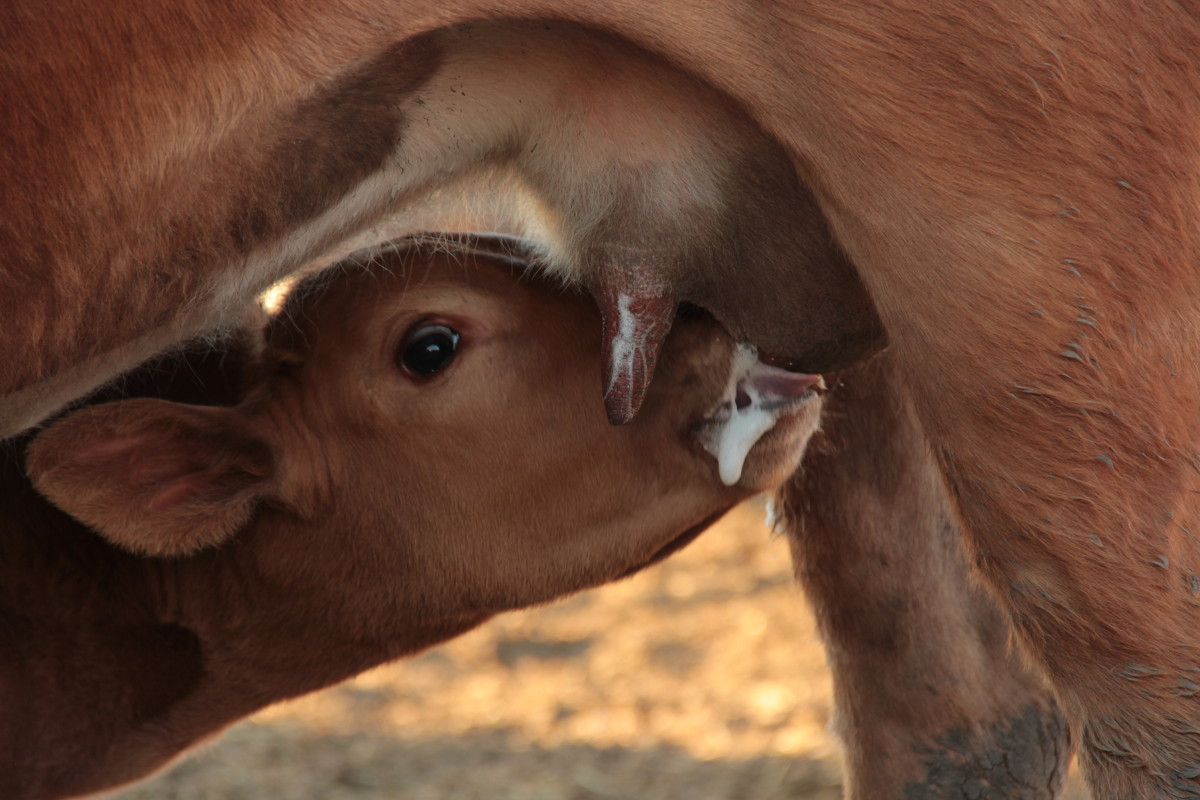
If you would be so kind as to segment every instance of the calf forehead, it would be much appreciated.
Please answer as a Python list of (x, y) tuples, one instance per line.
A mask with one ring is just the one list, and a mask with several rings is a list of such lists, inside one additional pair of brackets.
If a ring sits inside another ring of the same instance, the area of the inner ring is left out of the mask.
[(515, 260), (485, 253), (436, 251), (423, 242), (401, 242), (359, 253), (327, 272), (297, 287), (288, 297), (280, 316), (286, 324), (332, 335), (352, 327), (354, 322), (411, 311), (436, 311), (440, 308), (469, 308), (481, 314), (519, 321), (523, 314), (536, 319), (557, 313), (597, 317), (594, 303), (584, 295), (530, 277), (528, 267)]
[[(465, 311), (475, 316), (513, 324), (556, 316), (573, 317), (582, 315), (591, 318), (596, 316), (595, 304), (582, 294), (565, 292), (538, 280), (532, 280), (525, 269), (483, 254), (457, 254), (438, 253), (422, 258), (420, 252), (409, 255), (399, 270), (378, 283), (375, 288), (382, 299), (373, 313)], [(361, 294), (350, 302), (364, 302)]]
[(299, 284), (291, 291), (266, 336), (269, 345), (282, 350), (292, 350), (295, 356), (312, 355), (319, 342), (351, 339), (364, 333), (373, 320), (431, 305), (469, 305), (494, 314), (499, 303), (520, 301), (529, 290), (518, 283), (512, 266), (493, 259), (478, 259), (474, 255), (432, 252), (413, 243), (398, 242), (359, 252)]
[[(565, 384), (567, 366), (574, 377), (584, 378), (574, 368), (585, 363), (599, 381), (599, 315), (591, 298), (530, 277), (513, 261), (493, 255), (431, 250), (408, 242), (361, 253), (295, 290), (271, 329), (266, 357), (268, 382), (261, 387), (264, 399), (271, 396), (288, 405), (294, 397), (307, 408), (293, 412), (316, 420), (312, 425), (326, 432), (345, 423), (375, 425), (381, 412), (392, 418), (399, 403), (426, 417), (430, 400), (452, 415), (494, 392), (537, 388), (550, 371), (559, 372), (558, 396), (575, 398)], [(447, 325), (462, 334), (459, 355), (444, 379), (422, 384), (401, 373), (396, 357), (410, 333), (430, 325)]]

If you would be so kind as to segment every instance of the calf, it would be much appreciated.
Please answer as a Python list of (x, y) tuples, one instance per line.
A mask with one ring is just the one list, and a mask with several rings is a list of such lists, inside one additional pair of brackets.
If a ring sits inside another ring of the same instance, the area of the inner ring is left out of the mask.
[[(670, 337), (641, 415), (627, 427), (610, 426), (599, 394), (600, 327), (591, 300), (520, 276), (518, 252), (504, 240), (460, 240), (447, 252), (424, 238), (375, 249), (295, 291), (267, 331), (265, 351), (251, 366), (249, 386), (237, 406), (195, 406), (146, 397), (90, 406), (54, 424), (30, 445), (25, 479), (15, 458), (5, 460), (0, 496), (5, 524), (0, 543), (0, 793), (9, 800), (60, 797), (101, 790), (144, 776), (185, 748), (266, 704), (311, 691), (457, 635), (500, 613), (626, 576), (681, 547), (738, 501), (787, 478), (817, 422), (819, 378), (760, 366), (705, 317), (684, 320)], [(742, 422), (779, 421), (760, 437), (740, 437)]]

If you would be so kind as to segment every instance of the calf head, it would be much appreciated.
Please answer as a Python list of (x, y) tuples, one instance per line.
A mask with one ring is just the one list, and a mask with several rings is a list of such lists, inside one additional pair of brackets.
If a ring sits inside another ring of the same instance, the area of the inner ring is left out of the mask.
[[(329, 598), (326, 609), (347, 602), (354, 617), (406, 619), (487, 614), (548, 599), (625, 575), (682, 546), (737, 501), (782, 482), (798, 462), (819, 415), (818, 378), (761, 366), (703, 314), (679, 321), (664, 344), (659, 367), (638, 417), (622, 428), (608, 425), (600, 388), (601, 328), (592, 299), (525, 275), (520, 243), (500, 238), (460, 237), (442, 241), (419, 237), (374, 249), (297, 288), (266, 332), (265, 352), (242, 402), (233, 407), (197, 407), (148, 398), (108, 403), (75, 413), (43, 432), (29, 449), (28, 469), (37, 488), (59, 506), (124, 549), (160, 556), (181, 556), (209, 548), (252, 551), (258, 572)], [(776, 419), (745, 441), (735, 423), (751, 411)]]

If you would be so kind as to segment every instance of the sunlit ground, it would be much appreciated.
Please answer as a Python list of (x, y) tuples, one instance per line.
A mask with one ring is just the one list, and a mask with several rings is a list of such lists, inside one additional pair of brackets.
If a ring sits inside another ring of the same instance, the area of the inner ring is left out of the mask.
[[(835, 800), (841, 796), (838, 750), (826, 731), (831, 705), (830, 680), (809, 611), (792, 580), (786, 543), (765, 530), (760, 502), (739, 508), (682, 554), (633, 578), (542, 609), (508, 615), (479, 630), (417, 658), (375, 670), (337, 688), (270, 709), (235, 728), (213, 746), (168, 773), (121, 795), (121, 800), (215, 799), (228, 800), (392, 800), (603, 800), (608, 797), (653, 800)], [(1069, 800), (1087, 798), (1075, 788)]]

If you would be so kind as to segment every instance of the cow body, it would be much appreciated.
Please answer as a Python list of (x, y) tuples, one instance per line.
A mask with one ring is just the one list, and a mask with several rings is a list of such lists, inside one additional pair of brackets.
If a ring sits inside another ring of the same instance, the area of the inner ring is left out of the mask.
[[(329, 66), (320, 82), (282, 71), (278, 85), (244, 85), (247, 95), (233, 109), (212, 108), (242, 94), (235, 86), (266, 66), (234, 60), (184, 100), (187, 110), (161, 108), (152, 73), (107, 89), (104, 99), (120, 106), (71, 123), (60, 148), (82, 154), (59, 159), (65, 174), (48, 172), (40, 156), (54, 146), (36, 135), (14, 154), (20, 184), (46, 202), (6, 205), (6, 238), (13, 256), (2, 278), (22, 300), (5, 309), (4, 350), (37, 341), (29, 357), (3, 366), (0, 378), (0, 433), (12, 434), (126, 366), (132, 366), (174, 340), (239, 320), (247, 299), (400, 205), (415, 202), (447, 181), (465, 180), (490, 167), (506, 170), (513, 191), (529, 197), (517, 228), (541, 244), (543, 262), (566, 279), (589, 287), (614, 328), (621, 296), (656, 302), (658, 330), (668, 330), (676, 304), (687, 300), (712, 309), (737, 338), (803, 361), (807, 373), (842, 367), (883, 345), (882, 327), (856, 274), (834, 243), (808, 189), (799, 181), (786, 154), (730, 100), (625, 43), (568, 25), (478, 24), (428, 34), (398, 43), (370, 36), (350, 63)], [(62, 86), (65, 95), (40, 108), (38, 95), (15, 97), (14, 114), (72, 113), (71, 86)], [(754, 262), (765, 280), (746, 282), (737, 265)], [(106, 195), (104, 203), (81, 204), (80, 185)], [(796, 261), (807, 263), (808, 279), (791, 287)], [(137, 131), (107, 129), (110, 115), (139, 127)], [(190, 132), (180, 141), (163, 133), (177, 124)], [(799, 327), (793, 312), (798, 305), (811, 309)], [(48, 272), (65, 280), (44, 282), (30, 277)], [(208, 9), (203, 16), (214, 27), (224, 20)], [(196, 118), (229, 117), (222, 126)], [(48, 253), (33, 242), (58, 242)], [(16, 74), (15, 86), (34, 79)], [(145, 284), (147, 264), (156, 278)]]
[[(587, 123), (597, 137), (566, 142), (514, 133), (489, 117), (444, 107), (428, 138), (405, 138), (411, 121), (371, 105), (379, 94), (413, 99), (445, 77), (444, 44), (426, 35), (460, 23), (496, 17), (569, 20), (645, 49), (724, 97), (782, 151), (812, 194), (838, 251), (849, 256), (891, 338), (897, 365), (944, 474), (981, 573), (1006, 606), (1024, 647), (1049, 677), (1080, 734), (1085, 766), (1100, 797), (1196, 796), (1200, 759), (1193, 692), (1198, 607), (1194, 587), (1200, 446), (1196, 250), (1198, 74), (1187, 58), (1200, 45), (1200, 20), (1186, 3), (1048, 4), (1017, 0), (963, 6), (949, 2), (664, 3), (521, 1), (289, 3), (285, 6), (176, 2), (114, 12), (94, 4), (11, 2), (3, 10), (6, 187), (3, 197), (2, 416), (10, 433), (165, 344), (228, 318), (240, 300), (427, 182), (452, 178), (487, 155), (540, 145), (565, 149), (564, 164), (603, 164), (605, 178), (580, 197), (613, 198), (625, 159), (585, 146), (609, 137), (632, 153), (654, 148), (627, 133), (646, 122), (608, 110)], [(624, 261), (603, 246), (596, 261), (570, 242), (593, 241), (597, 218), (625, 226), (634, 207), (657, 241), (684, 241), (712, 228), (713, 214), (676, 214), (678, 194), (643, 201), (551, 206), (549, 214), (582, 236), (558, 234), (560, 272), (657, 296), (726, 297), (737, 336), (818, 364), (838, 348), (807, 343), (855, 340), (838, 361), (873, 350), (871, 314), (859, 303), (840, 330), (836, 320), (807, 337), (804, 309), (789, 305), (840, 272), (797, 261), (784, 278), (755, 272), (767, 260), (739, 259), (737, 277), (677, 288), (681, 249), (638, 246)], [(380, 58), (398, 61), (364, 98), (361, 68)], [(356, 121), (351, 136), (302, 123), (322, 116)], [(559, 189), (588, 176), (570, 168), (545, 173)], [(768, 288), (768, 297), (740, 297), (721, 290), (741, 284)], [(708, 118), (683, 129), (745, 133)], [(791, 331), (774, 323), (792, 312)]]

